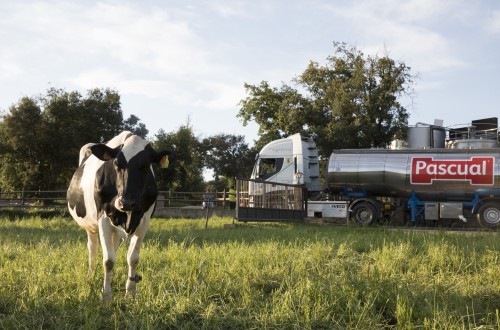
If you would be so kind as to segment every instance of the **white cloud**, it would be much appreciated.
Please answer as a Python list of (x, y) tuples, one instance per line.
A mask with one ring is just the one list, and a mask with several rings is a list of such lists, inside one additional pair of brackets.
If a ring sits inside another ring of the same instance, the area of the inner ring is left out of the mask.
[[(434, 74), (453, 69), (464, 67), (465, 63), (456, 56), (452, 46), (446, 37), (438, 33), (417, 27), (400, 25), (389, 23), (381, 23), (377, 32), (376, 40), (383, 40), (390, 52), (390, 56), (403, 61), (419, 71), (425, 73), (430, 73)], [(382, 43), (377, 46), (381, 49)]]
[[(102, 68), (84, 72), (69, 80), (72, 83), (85, 89), (90, 89), (96, 87), (109, 87), (118, 90), (120, 94), (124, 95), (128, 94), (133, 95), (139, 95), (151, 99), (161, 100), (166, 99), (181, 106), (185, 106), (191, 103), (193, 98), (193, 94), (191, 90), (182, 88), (172, 81), (164, 80), (131, 79), (108, 69)], [(100, 82), (101, 85), (96, 86), (96, 82)]]
[(239, 102), (245, 95), (243, 88), (243, 84), (235, 84), (213, 81), (203, 81), (203, 88), (208, 91), (210, 96), (206, 98), (197, 100), (195, 105), (200, 107), (207, 108), (213, 111), (220, 111), (223, 109), (227, 109), (236, 108)]
[(353, 6), (343, 7), (330, 7), (333, 12), (349, 21), (358, 22), (363, 22), (363, 24), (354, 24), (358, 30), (357, 36), (361, 36), (359, 42), (363, 44), (362, 48), (366, 53), (383, 55), (386, 47), (390, 52), (390, 56), (403, 61), (423, 73), (435, 73), (465, 66), (463, 61), (456, 55), (449, 38), (434, 30), (429, 22), (438, 19), (448, 11), (452, 5), (452, 1), (415, 0), (403, 2), (395, 0), (381, 0), (379, 1), (372, 1), (354, 2)]
[[(95, 87), (107, 86), (111, 88), (116, 88), (117, 85), (122, 78), (114, 72), (108, 69), (104, 68), (95, 68), (97, 69), (88, 70), (68, 79), (68, 81), (78, 86), (88, 89)], [(96, 86), (96, 82), (100, 82), (99, 86)]]
[(444, 17), (452, 17), (459, 18), (468, 15), (470, 5), (465, 0), (442, 0), (438, 1), (432, 0), (409, 0), (405, 1), (395, 0), (366, 0), (362, 1), (350, 2), (350, 6), (346, 7), (340, 7), (338, 12), (349, 12), (350, 16), (355, 15), (364, 16), (368, 18), (377, 18), (381, 20), (388, 20), (397, 22), (401, 24), (411, 25), (416, 24), (423, 24), (440, 21)]
[[(186, 22), (172, 19), (167, 9), (148, 7), (137, 8), (127, 5), (104, 3), (97, 3), (85, 7), (82, 3), (68, 4), (56, 2), (38, 2), (15, 6), (8, 17), (0, 17), (0, 25), (12, 30), (22, 31), (29, 36), (28, 42), (19, 40), (12, 48), (17, 55), (14, 61), (7, 62), (6, 55), (1, 55), (2, 63), (9, 63), (8, 70), (3, 70), (0, 78), (21, 73), (21, 68), (31, 63), (33, 71), (37, 65), (41, 68), (48, 68), (47, 61), (57, 63), (58, 67), (67, 67), (63, 80), (83, 89), (98, 87), (108, 87), (115, 88), (122, 94), (142, 95), (149, 98), (169, 100), (183, 106), (191, 105), (211, 107), (229, 106), (234, 107), (236, 102), (226, 95), (228, 90), (235, 95), (229, 83), (207, 83), (211, 80), (226, 79), (224, 64), (210, 60), (210, 46), (195, 33)], [(47, 80), (58, 80), (48, 76)], [(54, 75), (61, 74), (54, 71)]]
[(190, 90), (181, 88), (172, 82), (163, 80), (122, 80), (119, 84), (119, 89), (122, 93), (134, 95), (135, 94), (145, 96), (152, 99), (165, 99), (172, 103), (178, 104), (180, 106), (187, 106), (192, 103), (192, 99), (193, 95)]
[(212, 1), (210, 4), (211, 9), (215, 12), (222, 17), (248, 17), (250, 11), (247, 3), (239, 2), (228, 2)]
[[(107, 69), (103, 68), (85, 72), (69, 80), (69, 82), (85, 89), (89, 89), (97, 87), (109, 87), (118, 90), (121, 95), (139, 95), (154, 100), (166, 100), (170, 103), (176, 104), (180, 107), (192, 107), (198, 109), (208, 109), (212, 111), (222, 111), (223, 109), (236, 108), (237, 104), (244, 96), (243, 88), (239, 85), (209, 80), (200, 81), (188, 87), (185, 85), (180, 85), (171, 81), (163, 80), (130, 79)], [(100, 82), (101, 86), (96, 86), (96, 82)]]
[(203, 73), (211, 68), (207, 63), (204, 44), (185, 23), (173, 21), (164, 10), (156, 9), (146, 12), (141, 12), (132, 8), (115, 5), (106, 5), (100, 4), (86, 14), (91, 17), (92, 27), (86, 37), (88, 44), (97, 46), (125, 64), (160, 74), (169, 74), (182, 75), (194, 73)]
[(235, 1), (217, 0), (213, 0), (208, 3), (209, 7), (218, 15), (224, 18), (233, 17), (246, 18), (255, 17), (256, 13), (264, 14), (268, 14), (272, 12), (274, 7), (273, 2), (267, 1), (258, 1), (254, 0), (250, 1)]
[(6, 80), (23, 74), (23, 69), (13, 62), (9, 62), (3, 61), (1, 62), (0, 63), (0, 79), (6, 79)]
[(92, 65), (96, 62), (116, 62), (127, 65), (131, 69), (139, 69), (149, 73), (178, 75), (206, 73), (212, 69), (208, 62), (204, 42), (183, 22), (177, 22), (170, 18), (166, 10), (155, 8), (142, 9), (124, 5), (100, 3), (90, 6), (51, 2), (47, 3), (29, 3), (16, 5), (8, 18), (4, 17), (0, 26), (26, 34), (35, 42), (26, 43), (22, 40), (16, 40), (13, 49), (25, 56), (38, 53), (53, 54), (57, 56), (74, 56), (73, 63), (86, 56), (86, 63)]
[(500, 10), (496, 10), (492, 12), (486, 23), (486, 27), (487, 31), (488, 31), (495, 34), (500, 33)]

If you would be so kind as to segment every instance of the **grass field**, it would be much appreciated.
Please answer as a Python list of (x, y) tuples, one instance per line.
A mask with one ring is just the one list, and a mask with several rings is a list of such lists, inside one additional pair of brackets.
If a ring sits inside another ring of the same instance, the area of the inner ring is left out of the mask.
[(0, 216), (0, 328), (5, 329), (389, 329), (500, 329), (500, 233), (456, 233), (417, 231), (395, 231), (382, 228), (331, 227), (308, 224), (236, 224), (231, 230), (222, 227), (232, 219), (212, 217), (206, 230), (204, 220), (176, 220), (154, 219), (142, 249), (139, 271), (144, 280), (138, 284), (138, 294), (135, 300), (125, 297), (126, 264), (124, 247), (120, 247), (113, 283), (113, 302), (101, 303), (102, 268), (100, 263), (92, 279), (87, 278), (86, 234), (74, 222), (63, 216), (47, 219), (35, 216), (14, 219)]

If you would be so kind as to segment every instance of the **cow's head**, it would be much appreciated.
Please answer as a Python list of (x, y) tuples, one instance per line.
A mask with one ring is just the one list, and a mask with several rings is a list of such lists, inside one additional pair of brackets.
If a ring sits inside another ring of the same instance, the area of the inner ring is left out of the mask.
[(151, 165), (153, 163), (159, 164), (161, 168), (166, 168), (169, 163), (170, 152), (165, 150), (157, 152), (151, 147), (150, 143), (135, 135), (127, 138), (122, 145), (112, 148), (104, 144), (97, 144), (89, 146), (93, 155), (104, 161), (108, 161), (112, 160), (113, 168), (116, 173), (116, 185), (117, 195), (114, 202), (114, 206), (119, 212), (140, 211), (145, 212), (144, 205), (144, 200), (153, 195), (155, 200), (157, 192)]

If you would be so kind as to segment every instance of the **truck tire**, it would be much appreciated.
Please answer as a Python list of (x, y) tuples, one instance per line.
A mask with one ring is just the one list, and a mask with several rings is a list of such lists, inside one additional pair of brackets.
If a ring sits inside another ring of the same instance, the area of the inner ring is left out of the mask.
[(376, 215), (376, 208), (372, 205), (368, 203), (360, 203), (353, 208), (352, 213), (352, 217), (356, 222), (357, 223), (361, 225), (369, 225), (374, 223), (377, 218)]
[(496, 202), (487, 202), (480, 207), (477, 216), (478, 223), (483, 227), (488, 228), (497, 228), (500, 224), (500, 203)]

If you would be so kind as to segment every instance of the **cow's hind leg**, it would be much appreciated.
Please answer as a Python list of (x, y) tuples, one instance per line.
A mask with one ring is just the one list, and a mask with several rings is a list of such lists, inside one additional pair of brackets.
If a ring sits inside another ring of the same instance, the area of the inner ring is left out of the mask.
[(95, 269), (97, 257), (99, 242), (99, 240), (98, 233), (87, 230), (88, 241), (87, 244), (89, 254), (88, 275), (89, 279), (91, 277)]
[(99, 220), (99, 235), (101, 243), (103, 255), (104, 278), (103, 289), (103, 301), (111, 301), (111, 284), (113, 276), (113, 272), (116, 259), (115, 240), (114, 242), (113, 235), (114, 229), (110, 219), (103, 215)]

